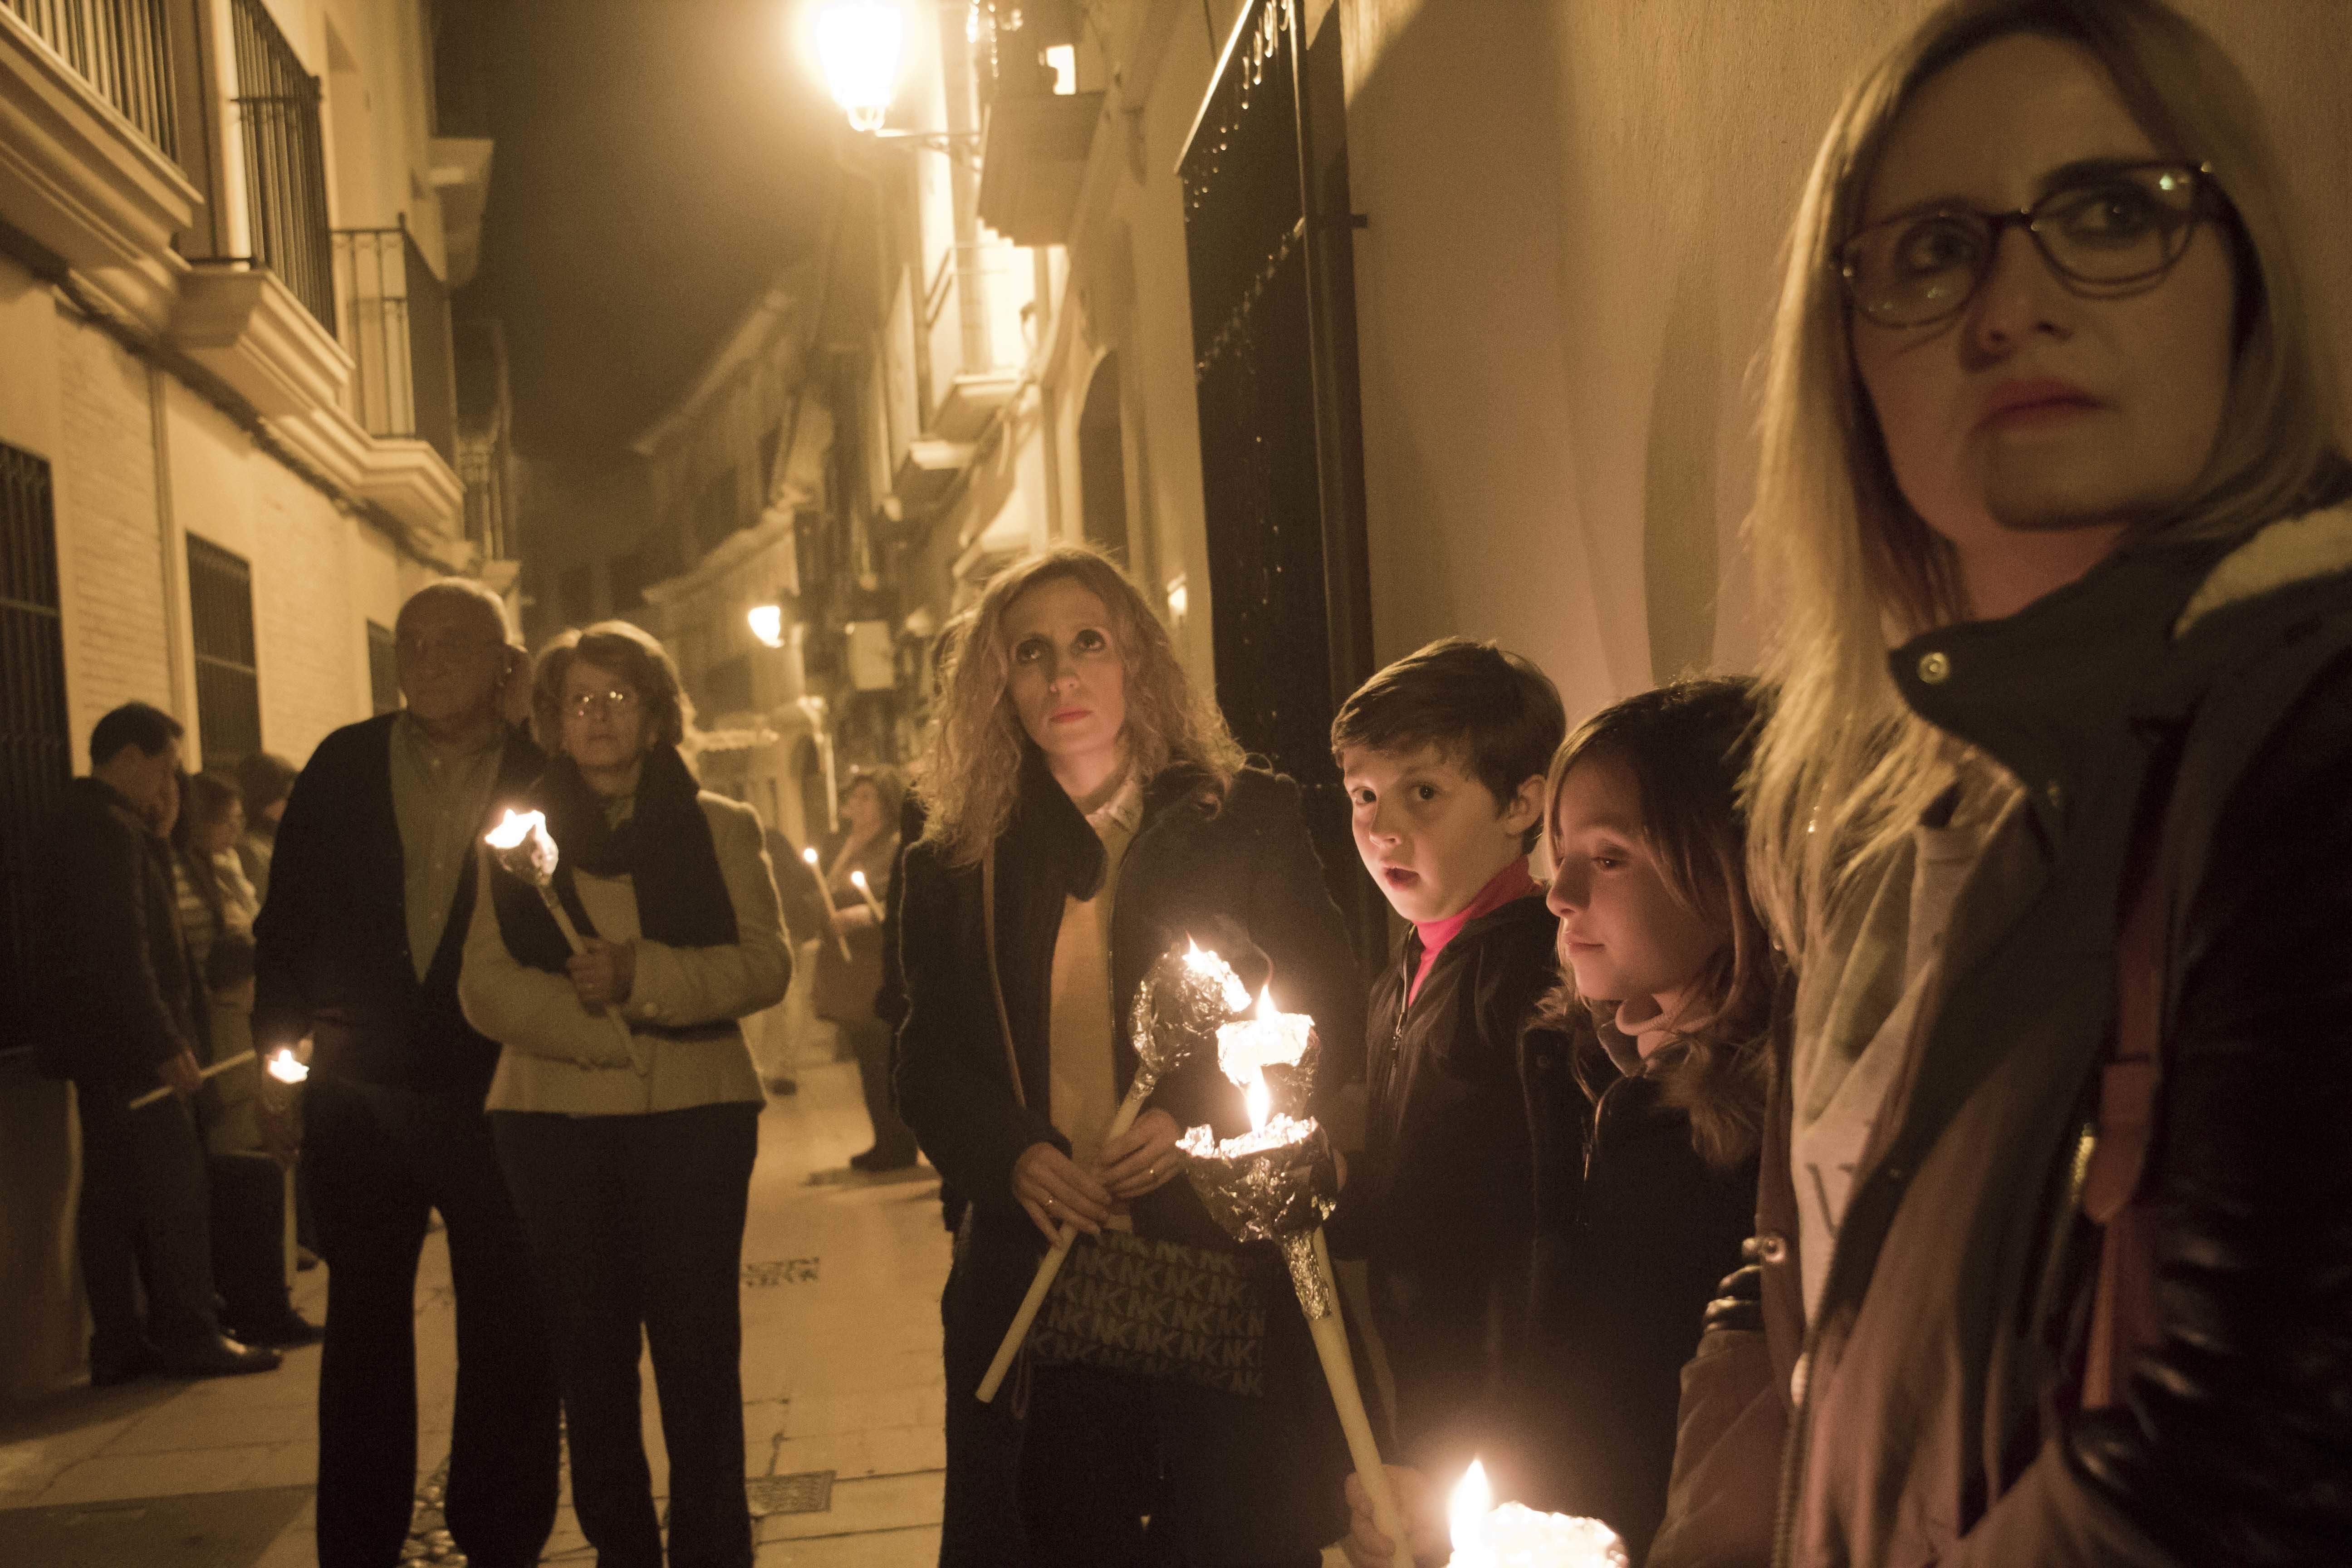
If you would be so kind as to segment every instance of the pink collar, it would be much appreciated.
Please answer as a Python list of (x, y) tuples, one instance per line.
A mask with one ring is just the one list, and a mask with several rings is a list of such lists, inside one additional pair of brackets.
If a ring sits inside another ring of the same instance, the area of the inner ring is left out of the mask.
[(1538, 889), (1524, 858), (1511, 861), (1490, 879), (1468, 905), (1453, 916), (1432, 921), (1413, 923), (1423, 949), (1405, 999), (1409, 1006), (1441, 951), (1471, 921)]

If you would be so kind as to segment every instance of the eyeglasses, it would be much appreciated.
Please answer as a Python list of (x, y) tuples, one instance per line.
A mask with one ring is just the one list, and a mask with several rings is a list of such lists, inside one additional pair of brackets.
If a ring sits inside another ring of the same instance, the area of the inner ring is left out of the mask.
[(639, 695), (632, 689), (615, 688), (598, 692), (583, 692), (565, 698), (562, 706), (572, 716), (584, 718), (596, 711), (622, 716), (634, 710), (641, 704)]
[(2095, 165), (2066, 175), (2030, 207), (1998, 214), (1955, 206), (1931, 206), (1897, 215), (1860, 230), (1840, 250), (1840, 272), (1855, 310), (1876, 325), (1901, 329), (1935, 324), (1959, 312), (1983, 285), (2009, 226), (2022, 225), (2045, 263), (2074, 291), (2092, 297), (2117, 297), (2155, 286), (2181, 258), (2200, 222), (2221, 210), (2223, 200), (2209, 165), (2149, 162)]

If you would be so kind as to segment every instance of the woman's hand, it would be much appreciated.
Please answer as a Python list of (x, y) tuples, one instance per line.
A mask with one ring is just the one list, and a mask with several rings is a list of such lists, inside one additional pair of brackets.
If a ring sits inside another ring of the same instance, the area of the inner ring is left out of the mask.
[(635, 953), (633, 942), (614, 943), (595, 937), (585, 938), (586, 952), (569, 958), (566, 966), (582, 1005), (593, 1009), (618, 1006), (628, 999), (633, 988)]
[(1011, 1183), (1014, 1195), (1049, 1241), (1057, 1241), (1061, 1223), (1069, 1222), (1087, 1234), (1097, 1235), (1111, 1213), (1111, 1197), (1096, 1177), (1080, 1169), (1063, 1152), (1049, 1143), (1042, 1142), (1030, 1145), (1016, 1161)]
[(1124, 1205), (1162, 1185), (1181, 1169), (1182, 1158), (1176, 1146), (1182, 1132), (1173, 1118), (1162, 1110), (1146, 1110), (1129, 1131), (1104, 1145), (1097, 1157), (1096, 1174), (1103, 1188), (1116, 1200)]
[(877, 923), (872, 910), (862, 903), (837, 909), (833, 916), (836, 929), (843, 931), (857, 931), (871, 928)]
[[(1452, 1552), (1444, 1508), (1431, 1479), (1420, 1470), (1398, 1466), (1383, 1466), (1402, 1515), (1415, 1563), (1434, 1568), (1447, 1561)], [(1351, 1532), (1343, 1545), (1352, 1568), (1393, 1568), (1395, 1543), (1373, 1523), (1370, 1500), (1360, 1479), (1352, 1473), (1346, 1479), (1346, 1495), (1351, 1516)]]

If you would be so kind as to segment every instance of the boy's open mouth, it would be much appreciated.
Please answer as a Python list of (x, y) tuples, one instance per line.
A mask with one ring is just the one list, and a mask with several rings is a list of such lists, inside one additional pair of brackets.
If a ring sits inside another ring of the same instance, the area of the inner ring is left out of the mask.
[(1417, 883), (1420, 879), (1418, 873), (1409, 868), (1398, 867), (1383, 868), (1381, 877), (1391, 888), (1403, 889)]

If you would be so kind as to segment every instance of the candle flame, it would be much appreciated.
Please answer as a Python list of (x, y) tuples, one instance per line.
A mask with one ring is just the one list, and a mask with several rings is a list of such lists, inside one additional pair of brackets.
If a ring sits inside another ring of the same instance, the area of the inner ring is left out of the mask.
[(1256, 1076), (1255, 1083), (1245, 1090), (1245, 1100), (1253, 1130), (1261, 1130), (1265, 1126), (1271, 1112), (1271, 1091), (1261, 1070)]
[(1239, 1015), (1248, 1005), (1248, 996), (1238, 977), (1216, 952), (1201, 948), (1188, 933), (1185, 963), (1196, 973), (1206, 975), (1222, 975), (1223, 999), (1229, 1014)]
[(310, 1070), (290, 1047), (281, 1047), (268, 1058), (268, 1071), (274, 1079), (290, 1085), (306, 1081)]
[(802, 859), (812, 868), (817, 867), (819, 859), (818, 853), (814, 846), (804, 847), (802, 853)]
[(489, 847), (505, 851), (519, 847), (535, 831), (544, 831), (545, 816), (538, 811), (520, 814), (509, 807), (499, 825), (486, 836)]
[(1252, 1018), (1262, 1020), (1276, 1016), (1277, 1011), (1271, 1000), (1269, 984), (1263, 987), (1252, 1011)]
[(1474, 1459), (1451, 1496), (1448, 1512), (1450, 1542), (1457, 1557), (1466, 1557), (1487, 1545), (1487, 1519), (1492, 1504), (1491, 1489), (1481, 1461)]
[(853, 869), (850, 875), (850, 880), (861, 892), (866, 890), (867, 887), (867, 879), (862, 869)]

